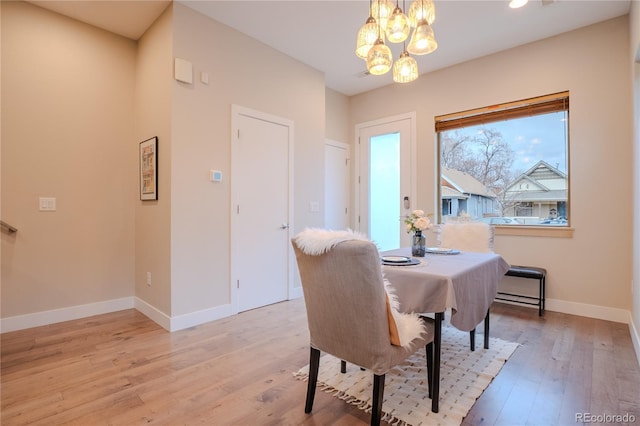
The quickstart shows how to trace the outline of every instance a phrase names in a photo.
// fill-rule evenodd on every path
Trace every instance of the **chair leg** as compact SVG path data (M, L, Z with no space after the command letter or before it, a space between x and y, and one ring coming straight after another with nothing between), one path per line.
M489 349L489 345L490 325L490 309L488 309L485 317L484 324L484 347L485 349Z
M318 374L320 357L320 350L311 347L310 354L309 375L305 408L305 413L311 413L313 404L315 393Z
M475 328L469 332L470 334L470 349L471 351L475 351Z
M340 372L344 374L345 372L346 374L346 361L342 360L341 359L341 363Z
M434 338L433 343L434 347L433 352L433 360L434 364L432 386L432 412L436 413L439 412L439 397L440 377L441 355L441 344L442 338L441 334L442 330L442 322L444 315L443 311L435 314L434 331Z
M433 352L434 348L433 342L431 342L426 345L426 356L427 368L428 390L428 394L429 398L432 398L432 393L433 371Z
M380 425L382 414L382 404L383 400L384 390L385 374L379 375L374 374L373 401L372 407L371 422L371 426L376 426Z

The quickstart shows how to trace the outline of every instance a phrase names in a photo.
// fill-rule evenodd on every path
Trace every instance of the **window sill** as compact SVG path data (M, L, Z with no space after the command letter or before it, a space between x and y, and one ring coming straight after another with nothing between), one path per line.
M544 237L569 238L573 238L574 228L568 227L534 226L494 225L494 235L499 236L521 236Z

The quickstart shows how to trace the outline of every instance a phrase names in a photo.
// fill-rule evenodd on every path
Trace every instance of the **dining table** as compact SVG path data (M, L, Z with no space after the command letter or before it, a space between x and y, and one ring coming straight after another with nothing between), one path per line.
M501 255L492 252L486 253L467 252L453 249L443 250L434 250L423 257L411 257L411 247L381 251L383 274L393 287L399 303L399 311L407 313L434 314L434 369L432 377L432 412L439 412L440 357L442 332L442 323L445 311L451 310L450 324L461 331L472 331L484 320L484 335L485 349L489 346L489 309L497 294L497 284L510 267ZM405 257L411 261L404 262ZM384 261L390 258L394 261Z

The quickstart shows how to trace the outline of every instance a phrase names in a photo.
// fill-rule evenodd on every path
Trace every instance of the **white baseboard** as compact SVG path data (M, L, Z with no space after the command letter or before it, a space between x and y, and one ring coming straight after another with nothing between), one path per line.
M173 316L171 317L139 298L135 298L135 308L165 329L170 332L176 331L202 324L208 322L227 317L233 314L230 304L215 307L182 315Z
M232 310L232 305L228 304L173 317L168 316L153 306L135 296L105 301L10 317L0 319L0 333L9 332L97 315L128 309L135 308L165 329L172 332L230 316L236 313ZM629 328L636 355L640 365L640 331L636 328L629 311L623 309L606 307L552 299L546 299L546 310L629 324ZM302 287L295 287L292 292L290 299L303 297ZM536 309L534 306L526 306Z
M629 310L581 303L554 299L546 299L545 308L550 311L558 312L580 316L611 321L615 322L628 324L630 321L630 314Z
M137 297L135 297L135 302L134 306L136 310L137 310L155 322L166 330L170 331L171 327L171 317L170 317L152 305Z
M182 315L170 317L152 305L137 297L124 298L39 312L0 319L0 333L15 331L103 314L128 309L134 308L168 331L173 332L230 316L236 314L231 304L222 305ZM300 288L293 296L292 299L303 296Z
M172 317L169 331L173 332L205 323L230 316L235 314L231 304L226 304L198 311Z
M584 304L579 303L553 299L546 299L545 304L545 310L574 315L585 317L605 320L627 324L630 323L630 312L624 309L605 307L596 305ZM496 302L507 304L538 310L538 306L526 304L526 305L511 301L496 300ZM525 300L528 302L531 300Z
M303 291L302 287L293 287L290 295L289 300L297 299L298 298L303 297Z
M0 319L0 333L15 331L35 327L97 315L128 309L134 308L134 304L133 297L124 297L126 298L115 299L99 302L33 313L4 318Z

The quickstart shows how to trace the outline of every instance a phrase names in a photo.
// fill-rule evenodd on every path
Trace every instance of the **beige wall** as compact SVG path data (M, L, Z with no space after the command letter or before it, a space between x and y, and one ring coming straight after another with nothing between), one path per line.
M326 88L326 100L325 109L326 123L325 138L344 143L353 143L353 129L350 125L349 97L333 90Z
M640 72L634 64L636 109L633 113L628 55L640 46L639 6L633 1L631 15L429 74L407 86L395 85L350 98L325 88L322 74L179 4L169 8L137 43L20 2L2 2L2 99L1 218L20 229L17 235L2 234L2 318L136 297L144 307L155 310L166 319L210 309L229 303L230 182L214 185L207 181L207 171L214 167L230 177L230 110L233 103L295 121L294 233L308 226L322 226L322 214L308 212L309 200L323 200L323 138L352 143L354 124L416 110L418 121L419 204L426 210L434 210L434 115L570 89L571 93L571 159L573 239L498 237L495 247L511 262L545 266L549 269L548 297L552 299L549 307L599 306L632 311L636 330L640 328L640 279L637 232L629 233L632 222L640 230L640 214L625 207L603 212L594 207L593 193L607 194L610 200L628 200L635 181L636 212L640 211L638 192L640 185ZM153 136L159 136L159 201L142 203L138 193L138 142ZM173 57L185 58L194 64L194 83L188 86L173 79ZM58 197L58 210L52 214L37 211L38 196ZM199 83L199 71L209 72L210 85ZM146 286L146 272L152 272L152 286ZM593 170L608 170L607 180ZM632 300L629 284L633 275L635 284ZM618 247L616 251L599 251L598 247ZM635 127L628 125L635 113Z
M307 226L322 226L323 214L308 212L309 201L323 199L323 149L325 126L324 112L325 100L324 78L321 73L191 9L174 4L174 56L191 61L194 71L194 84L173 83L173 110L171 244L172 315L182 315L230 303L230 217L231 105L235 104L294 121L294 213L292 233ZM208 181L209 169L221 170L223 174L223 183L215 184ZM200 72L209 73L209 84L200 83ZM260 171L256 169L256 179L260 179Z
M139 41L136 64L135 111L135 140L132 147L137 157L138 143L157 135L158 139L158 201L140 201L138 187L134 196L135 204L135 292L137 299L149 306L138 306L143 312L150 314L145 307L161 312L161 316L167 321L171 314L171 296L172 292L171 263L172 143L172 105L173 63L172 22L173 16L172 7L168 8L145 33ZM151 272L151 287L146 282L147 272ZM137 174L138 166L136 162L135 170Z
M45 320L53 309L62 308L64 320L80 304L104 303L103 311L118 309L113 300L126 300L169 329L173 318L194 314L195 321L204 318L197 313L229 304L230 190L230 111L233 103L294 121L294 212L292 234L307 226L323 226L323 213L308 211L309 200L323 200L323 146L325 134L325 91L323 74L266 46L181 5L171 5L137 43L21 2L2 3L2 115L2 218L20 229L16 237L2 234L2 319L38 312ZM159 201L140 201L138 190L138 143L155 135L159 138ZM195 82L188 86L173 79L174 56L193 62ZM59 200L57 213L38 213L37 196L55 196ZM212 168L221 170L226 179L218 186L208 182L207 173ZM205 86L197 79L200 71L208 71L211 83ZM147 271L152 277L151 287L146 284ZM93 306L81 312L96 313ZM34 165L27 173L24 165Z
M547 290L548 308L580 311L585 304L608 307L622 316L630 309L631 249L631 207L628 201L632 193L631 128L629 124L631 99L628 59L629 45L629 17L619 18L421 76L416 82L406 86L395 85L353 97L351 103L353 124L411 111L417 112L418 165L418 205L426 211L434 211L434 116L567 90L571 91L570 123L571 223L575 230L574 238L517 237L496 237L496 250L512 263L544 266L549 274ZM602 247L616 247L606 251Z
M634 103L633 120L634 126L633 141L634 157L633 155L634 183L633 191L634 199L634 206L633 210L634 216L633 237L634 235L632 260L633 258L633 271L632 294L633 298L632 307L632 333L634 333L636 349L636 353L640 360L640 2L634 1L631 5L629 19L631 34L630 41L630 59L634 89Z
M2 219L18 228L18 234L9 235L2 233L2 278L1 301L3 318L73 306L91 304L133 296L134 242L134 203L137 186L137 153L132 120L136 43L23 2L2 2L2 101L2 173L1 177ZM38 197L57 198L57 212L38 211Z

